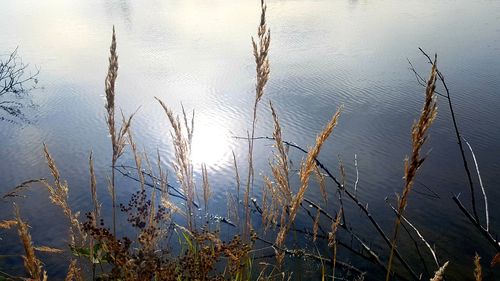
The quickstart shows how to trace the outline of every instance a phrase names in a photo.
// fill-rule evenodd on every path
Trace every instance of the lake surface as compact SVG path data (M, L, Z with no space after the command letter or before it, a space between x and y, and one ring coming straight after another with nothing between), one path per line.
M23 180L49 176L42 151L43 142L49 147L71 189L70 202L75 209L89 210L90 206L88 171L88 154L93 150L103 204L109 206L105 183L110 171L111 148L104 119L104 86L112 27L116 27L120 68L117 83L117 103L124 113L130 114L140 107L132 127L138 146L154 157L157 148L161 152L165 167L170 167L173 152L170 145L170 128L164 112L154 98L159 97L179 114L183 103L186 110L196 110L193 158L198 178L201 163L207 164L214 193L212 202L225 214L226 193L235 187L232 151L236 154L241 171L245 171L248 144L232 136L245 136L250 127L254 95L255 71L250 38L256 34L259 17L259 1L191 1L97 1L44 1L4 0L0 4L0 53L7 54L17 46L24 61L41 68L39 88L31 93L36 108L26 108L25 114L32 122L17 124L0 122L0 193L5 193ZM320 160L337 174L339 156L346 167L347 188L352 188L355 180L354 154L358 162L359 174L358 195L388 232L392 231L394 217L384 199L394 202L394 194L403 188L403 160L410 152L410 128L422 105L424 91L409 69L408 58L424 77L428 76L429 66L417 47L438 55L438 64L450 87L460 131L473 147L489 199L491 229L500 233L500 126L497 122L500 112L500 0L386 1L297 0L293 1L268 1L268 22L272 35L270 59L271 77L259 109L256 136L271 136L273 123L267 101L272 101L279 115L285 139L307 148L338 107L344 104L344 110L334 134L323 148ZM439 111L424 152L430 152L409 201L408 216L435 248L441 260L451 260L449 271L454 280L472 279L472 258L477 251L487 266L495 251L468 223L451 199L451 195L461 193L462 200L468 204L469 192L446 101L439 97ZM44 190L39 186L25 193L27 198L16 200L32 229L35 243L64 247L67 231L61 212L50 203ZM384 249L374 230L352 204L346 204L348 222L377 249ZM268 161L272 156L272 142L256 141L255 161L256 177L256 198L260 198L261 174L268 174ZM1 233L0 255L22 252L17 237ZM42 256L52 276L63 274L67 267L60 260L67 257ZM138 186L119 176L118 199L124 203ZM13 204L0 200L0 220L10 217ZM0 260L0 264L7 264L20 273L22 264L13 259ZM357 260L346 249L340 249L342 258L347 261ZM411 242L404 238L400 250L413 251ZM303 154L290 152L296 168ZM316 188L308 196L319 201L321 197ZM129 154L120 159L122 164L133 164ZM312 264L302 272L318 270ZM335 196L333 185L329 183L332 200ZM328 208L333 211L339 207L336 202ZM430 189L438 195L429 197ZM388 251L382 250L384 260Z

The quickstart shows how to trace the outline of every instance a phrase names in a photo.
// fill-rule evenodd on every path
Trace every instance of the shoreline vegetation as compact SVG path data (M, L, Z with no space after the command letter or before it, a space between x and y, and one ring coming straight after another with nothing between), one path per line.
M255 100L252 106L253 117L247 136L237 138L248 142L247 170L240 170L233 152L236 188L227 200L229 216L219 216L210 204L212 193L207 167L202 164L201 183L195 180L191 152L191 144L195 129L195 113L189 114L182 107L182 115L176 115L164 100L156 98L171 128L171 135L175 158L171 161L176 180L174 185L167 175L167 168L163 167L159 149L153 157L138 151L133 135L134 112L127 117L121 110L117 117L115 84L118 74L117 40L113 26L108 72L105 79L106 121L111 141L110 168L107 187L98 186L91 151L88 161L92 209L81 215L84 210L73 210L68 202L70 187L60 173L48 146L44 145L44 153L52 179L27 180L1 197L6 200L18 197L32 185L41 183L48 191L51 202L60 208L67 220L70 246L65 250L34 244L28 223L23 220L19 207L15 203L13 219L0 221L0 229L16 229L24 251L22 255L26 276L14 276L6 269L0 268L0 280L51 280L38 256L40 252L55 254L70 253L72 258L68 260L66 280L292 280L309 278L287 267L287 259L302 258L318 263L321 280L375 280L373 276L385 276L385 280L445 280L446 272L453 263L453 257L445 257L438 252L406 215L413 184L428 155L425 150L428 133L437 114L437 97L447 102L470 191L470 208L466 207L457 194L451 198L468 221L491 246L491 256L483 259L477 255L470 261L470 276L477 280L490 280L493 268L500 262L500 244L490 225L487 195L482 183L476 158L471 145L461 136L454 113L449 89L437 63L437 54L433 58L420 49L431 67L427 80L410 64L417 80L425 89L423 105L412 127L409 154L404 163L404 185L395 202L387 202L395 216L393 226L382 226L357 195L358 172L354 186L346 185L344 165L340 161L337 176L318 159L322 146L330 139L342 117L342 105L337 109L308 150L284 139L278 113L269 101L274 130L272 136L255 136L258 107L262 106L270 71L269 52L271 44L271 33L266 21L266 3L262 0L257 37L251 39L256 68ZM254 141L273 141L273 153L263 177L264 186L254 186ZM383 241L385 248L372 248L369 237L362 237L349 222L345 204L354 205L367 220L368 226ZM116 202L116 173L137 183L138 187L127 202ZM223 239L219 228L210 225L207 220L214 217L234 230L232 239ZM346 251L365 261L374 272L366 271L356 264L341 259L340 251ZM291 170L289 155L290 148L304 154L298 173ZM402 251L398 246L402 234L415 243L415 252ZM105 209L102 205L97 190L105 188L109 191L112 207ZM307 197L315 179L324 202L316 202ZM298 247L294 240L311 240L318 251ZM126 152L133 156L135 167L121 164L120 159ZM295 223L299 216L311 219L308 227L300 228ZM117 232L118 221L127 223L133 233ZM259 203L254 197L256 187L263 196ZM479 179L479 189L471 177L475 172ZM473 165L467 162L468 151L474 159ZM420 263L407 257L418 255ZM258 226L251 217L261 218ZM444 92L435 90L439 82Z

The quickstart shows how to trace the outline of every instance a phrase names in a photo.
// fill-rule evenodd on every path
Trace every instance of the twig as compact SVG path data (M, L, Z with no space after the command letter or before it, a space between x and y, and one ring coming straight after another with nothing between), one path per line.
M470 189L471 196L471 200L473 212L475 218L479 223L479 217L477 212L473 181L471 174L468 163L466 159L461 136L457 123L452 104L450 92L448 87L445 81L444 75L437 68L436 70L439 79L442 83L444 87L446 92L446 96L448 103L457 141L460 149L463 165L466 172L467 177ZM419 49L422 53L428 60L428 62L432 64L432 60L428 54L421 48L419 46Z
M479 231L490 243L495 248L497 252L500 252L500 245L498 241L493 237L491 233L484 228L479 222L479 221L474 218L472 214L470 214L460 201L458 197L460 195L454 195L452 198L457 205L464 214L469 220Z
M278 250L283 252L288 255L295 257L301 257L310 258L318 261L323 262L330 264L332 264L332 260L315 254L309 253L302 249L289 249L285 247L281 247L272 242L269 241L259 237L255 238L264 243L269 245ZM336 263L341 266L351 271L353 271L359 274L364 274L364 272L357 268L345 262L339 261L337 259Z
M432 256L437 267L438 268L440 268L440 264L436 255L435 252L431 246L425 239L418 229L403 215L402 214L400 215L404 222L406 222L416 233L426 246L429 250ZM394 212L398 215L398 211L395 208L395 207L390 204L387 200L387 198L386 197L386 201L388 205L392 208Z
M119 165L113 168L115 169L124 176L140 183L140 179L131 176L127 169L138 169L135 167L123 165ZM181 199L185 201L187 201L187 197L177 188L168 183L166 183L169 189L168 193L173 196ZM159 182L164 182L164 180L160 179L149 173L144 171L141 171L143 174L149 177L154 181ZM144 182L144 186L145 185L149 187L154 188L159 191L161 191L161 189L153 184L148 182ZM192 200L192 204L197 208L199 208L199 204ZM175 191L175 193L169 191L171 190ZM126 171L124 171L120 169L124 169Z
M359 174L357 158L357 154L354 154L354 164L356 172L356 179L354 185L354 190L356 196L357 194L357 187L359 180Z
M478 176L479 184L481 188L483 195L485 207L486 227L487 232L489 229L489 215L488 202L485 190L480 173L476 157L471 146L468 141L464 138L462 137L469 149L473 158L476 170Z

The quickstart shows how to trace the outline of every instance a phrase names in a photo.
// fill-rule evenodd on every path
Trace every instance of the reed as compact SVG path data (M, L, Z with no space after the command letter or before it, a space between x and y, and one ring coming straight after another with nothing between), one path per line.
M116 125L115 85L118 73L118 57L115 31L113 26L108 69L105 81L106 103L106 121L112 145L112 170L108 185L112 202L112 225L108 227L101 215L101 205L97 197L98 187L92 151L88 160L90 181L91 209L83 221L68 203L69 185L62 178L54 159L44 144L44 153L53 181L41 180L26 181L2 198L15 197L29 184L40 182L48 189L51 202L60 208L70 223L71 253L81 258L70 260L65 280L86 280L83 261L92 263L92 280L234 280L238 281L251 280L256 262L273 256L277 263L259 262L263 267L256 280L291 280L295 273L288 273L281 267L286 256L311 259L321 263L322 281L326 279L327 266L331 266L331 278L335 281L342 272L356 272L350 280L363 280L365 274L353 265L342 261L338 249L342 247L379 267L388 280L395 277L405 281L410 279L393 269L393 258L397 258L414 279L420 279L399 252L396 247L400 224L408 223L429 249L438 267L431 281L443 280L448 261L441 266L434 251L418 230L404 216L415 178L426 157L420 153L428 137L428 131L436 115L437 109L435 94L436 81L439 76L435 57L426 87L424 104L419 118L412 127L412 152L405 162L404 188L394 208L396 215L392 240L389 239L368 210L368 205L362 204L356 194L359 177L356 154L353 162L357 172L352 194L346 180L348 171L339 157L339 180L318 159L322 147L333 133L343 108L339 108L316 138L313 146L307 150L285 140L277 111L269 101L273 127L272 137L261 137L273 141L274 149L269 164L269 175L263 175L262 206L252 199L254 183L253 154L258 107L264 95L270 72L269 60L270 32L266 22L266 3L261 0L260 20L256 38L251 38L256 67L256 80L251 132L247 132L248 146L248 171L243 202L240 202L241 183L236 156L233 151L236 191L236 197L227 192L228 219L220 221L234 227L235 237L228 241L221 240L219 229L209 228L208 219L217 209L210 205L213 187L209 183L208 168L204 163L201 167L201 180L205 216L208 224L197 227L196 185L201 183L195 177L191 157L194 132L194 110L190 118L182 105L182 116L177 115L161 100L156 98L166 115L170 125L174 156L172 164L180 191L168 182L167 170L162 167L161 155L157 148L155 168L146 152L139 152L132 133L131 122L134 114L127 118L121 113L121 126ZM119 204L121 213L133 230L133 238L117 236L116 194L115 175L119 159L125 152L126 145L130 147L137 175L123 174L139 183L127 204ZM24 248L24 265L30 280L47 280L42 262L36 257L36 251L58 254L61 250L44 246L34 247L27 223L22 220L16 207L15 220L0 221L0 228L7 229L17 226L19 236ZM358 206L374 226L391 250L387 266L382 262L381 255L346 222L342 193ZM306 153L298 172L294 172L289 156L290 147ZM311 201L307 196L312 176L316 178L323 203ZM307 247L293 249L296 244L289 243L292 233L295 239L308 238L318 253L310 253ZM332 179L338 190L338 208L329 213L336 201L329 197L328 184L333 183L326 178ZM263 229L261 233L253 231L250 218L251 213L261 217ZM483 280L480 258L477 254L474 259L474 280ZM311 219L311 224L298 227L295 222L302 209ZM239 227L239 208L244 208L245 224ZM176 221L176 214L186 217L187 228ZM325 257L319 249L320 240L328 245ZM340 239L340 230L351 239L348 243ZM266 240L269 230L273 236L274 242ZM172 241L178 241L179 250L172 248ZM185 205L184 209L179 208L178 200ZM295 179L299 179L298 186L292 186ZM315 213L306 208L303 203L308 204ZM490 228L487 214L486 232ZM6 275L0 271L0 280ZM232 217L237 225L230 223ZM268 255L258 256L260 252Z
M72 260L69 265L65 281L83 281L85 280L83 276L82 270L78 267L77 262L76 260Z
M309 186L309 180L310 176L313 171L316 164L316 159L323 145L333 131L337 123L343 107L340 107L319 135L317 136L315 144L309 151L305 160L301 164L299 173L300 183L300 187L290 203L290 212L287 223L281 226L276 238L276 244L281 246L284 242L287 234L297 215L300 205L304 198L305 193Z
M481 257L476 253L474 257L474 275L475 281L481 281L483 280L482 267L480 261Z
M410 158L405 159L405 183L402 195L398 197L397 217L396 217L391 245L391 249L387 268L386 281L390 280L390 276L393 259L397 241L397 238L402 217L408 203L408 197L412 189L416 174L426 158L421 156L421 150L428 137L428 131L436 116L437 112L437 106L435 93L437 74L437 55L436 55L432 65L425 92L425 100L419 119L414 123L411 136L412 138L412 152Z
M32 280L41 281L47 281L47 276L46 272L42 269L42 262L36 257L35 253L35 249L33 245L31 236L28 229L29 228L28 224L23 221L20 214L19 209L16 205L15 208L15 216L17 223L18 230L18 234L23 246L25 253L23 257L25 269Z
M133 114L126 118L122 115L122 124L118 129L115 120L115 95L116 97L115 89L115 85L118 74L118 57L116 49L116 40L115 29L113 25L112 38L110 49L109 63L107 75L105 81L105 87L106 101L105 108L107 112L106 122L111 140L112 149L111 168L111 178L109 184L109 188L112 199L112 204L113 232L116 236L116 207L115 174L115 169L117 161L124 152L126 144L126 135L131 124Z
M202 169L203 193L204 205L205 209L205 213L208 214L208 208L209 200L212 194L210 187L210 185L208 179L208 174L206 166L206 164L202 164Z
M194 230L193 211L193 205L195 193L195 185L193 177L193 166L191 160L191 140L193 132L193 127L189 127L188 124L185 112L183 112L187 134L187 138L182 131L182 125L178 116L176 118L173 112L168 108L164 102L157 98L156 98L164 110L167 116L173 130L171 134L173 144L175 153L175 160L173 164L174 170L176 173L177 178L183 189L187 197L186 208L187 206L188 226L188 230Z
M258 105L264 94L264 89L269 79L270 69L268 56L271 38L270 35L270 30L267 26L266 21L266 14L267 6L264 0L261 0L261 15L257 35L257 41L252 37L253 52L256 65L256 75L255 98L253 108L252 128L249 138L248 165L248 173L244 200L245 206L245 231L244 235L246 239L249 239L250 231L251 228L249 202L250 194L253 188L254 175L253 162L253 152L255 132Z
M333 251L333 256L332 275L332 281L336 280L335 279L336 260L337 258L337 243L336 239L337 235L337 231L341 221L342 210L338 210L340 211L338 212L335 220L332 220L331 228L331 232L328 233L328 245Z
M80 224L79 219L78 213L74 213L70 207L68 202L69 190L68 183L62 180L58 169L56 164L49 151L47 146L45 144L43 147L46 160L47 160L47 164L52 175L54 180L54 184L52 186L48 181L43 181L43 183L49 192L49 197L53 204L61 208L64 214L68 219L70 223L69 233L70 235L70 242L72 246L77 245L76 240L79 240L78 244L84 244L87 236L82 229ZM78 237L75 237L75 234L78 234Z
M444 276L445 270L450 262L447 261L436 271L434 277L429 281L440 281L444 280Z

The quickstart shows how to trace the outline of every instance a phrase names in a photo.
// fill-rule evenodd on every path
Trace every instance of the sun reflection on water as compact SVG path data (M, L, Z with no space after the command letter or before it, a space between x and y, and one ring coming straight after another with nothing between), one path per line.
M197 167L203 163L209 166L216 166L228 156L231 152L230 143L230 137L225 129L216 125L204 125L203 126L195 127L192 143L192 161L194 166Z

